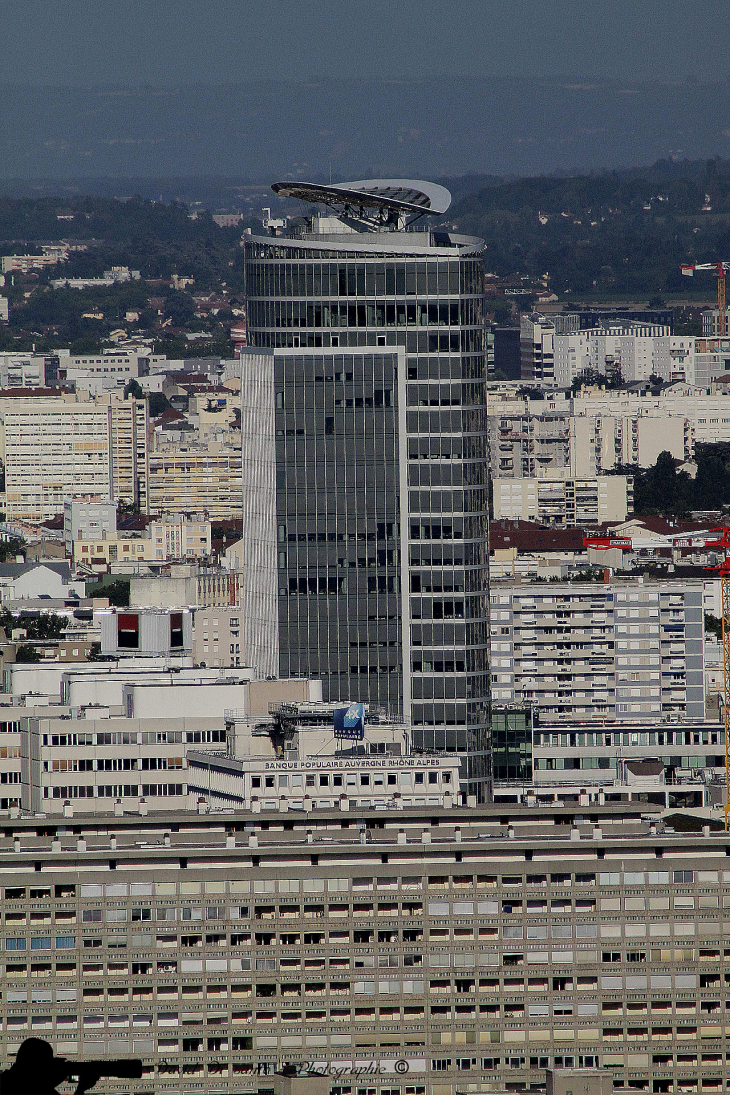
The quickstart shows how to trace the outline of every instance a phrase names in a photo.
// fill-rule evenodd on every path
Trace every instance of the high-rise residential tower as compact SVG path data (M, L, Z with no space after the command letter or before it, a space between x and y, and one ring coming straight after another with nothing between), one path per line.
M277 193L330 206L329 213L269 224L270 235L244 235L249 349L242 354L243 515L249 596L247 648L260 671L322 678L325 699L362 700L410 720L415 747L466 753L469 775L481 795L489 795L488 555L487 447L482 241L441 227L416 229L414 221L447 211L451 195L435 184L378 180L333 186L275 184Z

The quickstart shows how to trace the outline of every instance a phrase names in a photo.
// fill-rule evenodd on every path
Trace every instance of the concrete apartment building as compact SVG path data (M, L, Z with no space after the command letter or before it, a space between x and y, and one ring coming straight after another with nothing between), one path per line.
M527 315L523 314L520 319L521 380L539 387L552 388L556 386L555 369L555 326L550 320L536 314Z
M495 520L507 518L529 520L562 527L601 524L608 521L621 522L633 513L633 478L625 476L606 476L591 478L562 478L554 474L550 477L536 478L493 478L493 511Z
M0 352L0 389L4 390L22 387L40 388L51 387L58 383L59 375L59 359L57 354L39 354L24 352Z
M663 418L666 424L667 417L682 417L689 423L692 449L697 442L716 443L730 440L730 396L705 390L696 392L692 387L677 385L656 396L625 392L597 392L588 390L577 393L572 402L574 413L578 415L615 414L624 414Z
M40 522L63 511L65 499L75 494L97 496L139 503L144 510L147 503L147 404L145 400L109 398L95 401L76 401L67 396L28 395L30 389L0 397L0 455L6 472L6 510L8 519Z
M134 566L145 563L181 562L185 560L208 558L211 553L211 524L205 515L165 514L158 520L150 522L143 534L117 531L115 527L93 525L80 533L66 548L76 564L84 564L91 569L104 570L111 566L128 563Z
M607 719L653 721L670 718L705 719L703 643L704 637L702 581L643 582L639 579L598 583L515 584L498 581L491 588L492 682L494 701L499 704L516 703L536 707L542 716L557 716L566 720Z
M523 382L549 389L568 389L577 376L589 369L607 376L620 374L625 383L648 382L653 375L667 382L686 383L694 387L708 387L713 380L727 372L730 361L730 338L716 335L716 319L709 318L711 313L703 313L703 337L672 335L671 322L653 322L650 315L643 321L637 318L619 319L618 313L601 320L600 326L579 329L580 314L563 314L550 317L533 313L521 316L521 378Z
M239 570L221 570L186 564L172 564L167 572L156 575L145 574L133 575L130 581L130 606L139 608L150 607L223 607L238 608L241 604L243 573Z
M719 314L719 308L716 306L702 311L702 334L706 337L715 337L725 335L730 329L730 307L726 307L725 323L724 328L720 331Z
M161 513L166 511L191 512L206 511L212 520L240 516L242 503L241 470L241 451L221 442L196 443L192 441L183 443L158 441L154 450L149 453L149 513Z
M584 389L571 396L561 392L549 392L545 400L517 398L517 385L501 384L490 389L488 408L492 460L504 457L506 471L517 472L520 463L530 469L529 458L535 456L535 475L543 464L549 468L548 456L554 451L552 462L572 467L572 460L587 458L589 467L599 460L604 470L614 466L616 460L637 460L646 467L663 435L667 438L665 446L677 459L691 459L696 442L714 443L730 441L730 395L709 387L699 390L687 384L676 384L656 396L648 392ZM584 449L587 432L588 453ZM574 458L570 446L576 445ZM580 425L585 418L589 425Z
M67 555L73 555L75 543L80 541L97 540L115 536L117 528L117 509L115 503L97 496L85 498L75 497L65 498L63 507L64 525L64 543Z
M246 656L243 634L241 611L239 605L196 608L193 615L193 659L195 664L216 667L234 666L239 667L246 664Z
M588 369L608 376L620 374L625 382L646 381L652 376L658 376L667 381L672 380L671 325L631 319L608 318L599 326L589 329L577 329L576 316L560 315L549 318L538 313L521 316L521 380L548 388L569 388L576 377Z
M68 246L62 245L56 247L44 247L44 253L36 255L29 254L1 256L0 267L3 274L12 274L16 272L25 273L35 270L39 270L56 265L65 259L69 250Z
M512 413L498 403L491 406L488 421L491 467L500 478L573 477L597 476L619 465L652 466L662 451L669 451L678 460L690 460L693 453L693 434L688 420L681 416L650 416L603 413L581 415L574 413L575 401L566 401L558 409L532 413Z
M91 403L80 403L41 397L26 398L3 398L0 402L0 449L6 477L6 512L8 518L40 522L62 511L65 498L74 492L110 497L112 483L110 409Z
M340 1094L432 1095L529 1089L545 1084L547 1068L573 1092L599 1069L615 1089L654 1092L727 1089L725 990L730 872L726 871L727 834L675 832L645 805L580 808L455 808L433 817L427 806L353 816L323 809L306 816L271 811L79 817L13 819L0 838L3 907L2 1055L8 1057L31 1031L50 1039L58 1052L87 1057L139 1056L149 1090L254 1092L283 1063L316 1062Z
M149 407L146 399L127 398L121 399L115 395L107 395L97 398L101 404L107 403L110 409L111 443L112 499L136 503L141 513L150 512Z
M610 376L620 374L625 382L648 381L652 375L669 381L672 377L670 352L671 332L669 326L632 323L572 334L556 333L554 339L554 378L556 387L570 387L576 376L588 369Z
M211 524L204 513L192 514L188 516L182 513L163 513L160 518L150 523L148 531L153 546L156 559L173 559L197 558L211 555Z

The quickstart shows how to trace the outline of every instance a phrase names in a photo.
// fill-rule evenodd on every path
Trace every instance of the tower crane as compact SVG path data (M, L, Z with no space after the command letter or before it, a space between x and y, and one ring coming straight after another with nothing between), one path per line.
M726 274L730 269L730 262L721 260L702 264L682 264L680 268L683 275L693 276L696 271L715 271L717 282L718 314L718 333L720 337L726 337L728 333L726 306Z
M583 546L599 550L618 548L625 552L636 551L643 549L682 548L702 547L715 550L723 554L723 560L716 568L721 580L721 611L723 662L723 707L726 769L726 791L724 808L725 830L730 829L730 525L671 536L656 534L648 536L615 535L583 535Z

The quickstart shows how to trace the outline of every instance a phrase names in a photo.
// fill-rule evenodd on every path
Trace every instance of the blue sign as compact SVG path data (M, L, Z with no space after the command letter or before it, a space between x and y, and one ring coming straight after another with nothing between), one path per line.
M336 737L358 740L364 740L364 704L355 702L348 707L334 709L334 733Z

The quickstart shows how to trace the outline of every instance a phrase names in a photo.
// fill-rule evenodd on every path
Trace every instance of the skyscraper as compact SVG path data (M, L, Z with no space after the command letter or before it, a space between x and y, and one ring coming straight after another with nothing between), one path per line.
M323 679L325 699L363 700L411 720L414 746L467 753L469 775L482 794L489 795L489 720L486 369L484 338L482 241L441 228L414 229L415 220L447 211L451 196L443 188L420 182L369 181L326 187L307 184L275 184L277 192L330 206L330 213L299 218L262 236L244 235L249 350L242 355L243 524L250 575L247 647L260 669Z

